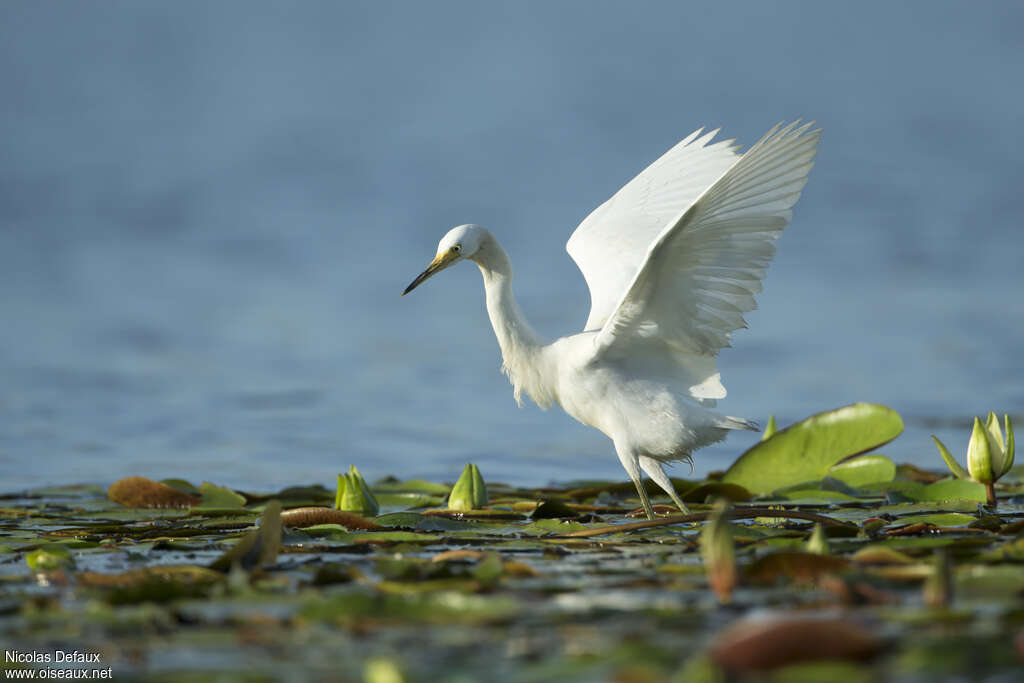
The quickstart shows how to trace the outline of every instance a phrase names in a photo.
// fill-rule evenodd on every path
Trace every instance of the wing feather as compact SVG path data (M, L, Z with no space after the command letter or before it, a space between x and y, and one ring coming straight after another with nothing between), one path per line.
M713 359L721 348L729 345L731 333L747 325L742 315L756 308L755 295L761 291L763 278L775 254L776 241L790 219L792 207L798 199L812 167L820 132L795 122L783 127L778 125L710 182L702 193L664 222L613 308L608 312L595 339L595 358L629 358L632 348L660 346L666 357L674 359L679 376L686 379L695 398L712 399L725 397ZM584 222L573 238L586 226L595 234L602 231ZM580 263L589 284L592 278ZM590 316L595 318L596 300ZM705 136L689 144L698 144Z
M699 128L679 142L589 215L573 233L565 247L585 276L591 295L591 308L584 330L596 330L601 328L645 261L648 249L667 224L688 207L738 159L733 139L711 143L718 130L705 133Z

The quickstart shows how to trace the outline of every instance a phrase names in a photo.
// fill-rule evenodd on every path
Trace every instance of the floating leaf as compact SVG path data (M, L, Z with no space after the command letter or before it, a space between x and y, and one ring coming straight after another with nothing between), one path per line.
M896 465L892 460L882 454L867 454L862 456L838 463L829 469L828 476L841 481L850 486L857 487L877 483L892 482L896 473Z
M725 670L739 673L771 670L793 663L818 660L865 660L877 654L883 649L883 640L871 630L845 619L802 617L779 617L775 618L748 618L735 623L716 638L710 649L711 658Z
M724 498L734 502L743 502L748 501L754 496L746 489L738 484L710 481L692 488L682 496L683 502L698 503L703 503L715 498Z
M534 509L530 516L533 519L570 518L575 518L579 516L578 512L561 501L555 500L549 500L542 503Z
M849 561L844 557L797 551L781 551L763 555L748 567L745 574L749 580L759 583L773 583L780 579L804 581L817 579L821 575L840 571L849 567Z
M761 441L764 441L773 436L778 430L776 419L774 414L770 415L770 416L761 438Z
M162 483L140 476L133 476L118 480L109 487L107 494L109 499L122 505L130 507L181 508L197 505L201 502L199 498Z
M930 484L911 496L914 500L923 501L935 501L968 500L982 502L988 500L984 485L971 481L959 479L947 479Z
M281 519L284 526L298 528L302 528L326 524L337 524L348 529L371 530L381 528L378 524L353 513L324 507L303 507L289 510L281 513Z
M201 507L205 509L209 508L211 509L222 508L226 509L239 508L243 507L246 502L245 497L238 493L230 489L207 482L203 482L199 488L202 499Z
M923 523L930 524L940 527L952 527L963 526L965 527L977 519L972 515L957 513L932 513L934 514L912 515L899 518L896 523L903 524L908 524Z
M908 555L892 548L888 544L878 543L861 548L852 555L851 561L862 564L895 564L899 565L908 564L912 564L916 561Z
M119 574L105 574L93 572L82 572L76 576L83 586L95 589L103 589L102 596L107 602L116 605L135 604L145 602L164 602L178 599L203 597L209 594L211 588L223 581L223 574L207 568L190 565L169 565L127 571Z
M872 449L890 441L902 432L903 422L896 412L886 407L873 404L860 403L815 415L776 433L770 438L755 445L744 453L725 473L722 481L738 484L756 494L765 494L780 488L811 481L817 481L828 475L829 469L843 459Z

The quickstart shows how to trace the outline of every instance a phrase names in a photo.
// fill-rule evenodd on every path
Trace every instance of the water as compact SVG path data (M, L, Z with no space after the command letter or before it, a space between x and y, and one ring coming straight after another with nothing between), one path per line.
M125 475L177 476L263 490L300 482L331 483L334 473L355 462L370 479L390 473L451 481L470 459L490 478L525 484L589 477L625 478L606 438L555 411L515 408L484 309L479 275L470 266L449 271L405 299L397 296L432 256L437 239L452 225L471 221L493 227L514 260L520 303L539 331L551 337L579 330L589 306L585 284L563 249L572 227L625 181L698 125L717 125L749 144L779 119L814 118L826 129L821 154L749 324L721 358L726 412L762 421L774 412L783 424L861 399L900 410L908 430L884 451L903 461L939 467L930 432L961 451L973 414L1024 411L1022 195L1024 95L1016 83L1024 65L1023 10L1014 4L866 3L845 6L647 3L628 11L623 3L516 3L502 8L471 3L133 3L9 2L0 5L0 472L4 489L77 481L105 483ZM697 474L724 467L758 436L739 434L697 456Z

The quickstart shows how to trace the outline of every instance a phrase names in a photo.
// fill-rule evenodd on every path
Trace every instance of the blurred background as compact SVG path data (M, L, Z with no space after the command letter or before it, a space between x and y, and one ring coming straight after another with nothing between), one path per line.
M519 303L540 333L552 338L581 330L590 303L583 279L563 249L567 237L588 213L679 139L703 125L750 145L778 120L814 119L825 129L820 155L753 314L720 359L728 414L786 423L858 400L885 403L902 413L908 429L883 451L900 461L941 468L931 432L962 454L973 414L1024 411L1023 226L1024 6L1014 3L516 2L8 2L0 5L0 475L4 490L74 481L105 483L126 475L171 476L261 490L314 481L332 486L335 473L355 462L369 479L389 474L451 481L470 460L490 479L532 485L590 477L626 479L607 438L554 410L516 409L486 314L479 274L469 265L451 270L406 298L398 294L432 257L438 240L451 226L472 221L492 227L513 259ZM740 432L697 456L697 475L726 467L759 435Z

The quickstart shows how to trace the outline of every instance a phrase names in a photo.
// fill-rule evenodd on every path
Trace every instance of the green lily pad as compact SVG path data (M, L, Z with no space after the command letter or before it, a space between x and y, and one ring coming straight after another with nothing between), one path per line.
M375 495L381 493L418 493L430 495L438 495L443 496L449 493L450 487L445 485L420 479L412 479L403 481L385 480L376 482L370 487Z
M216 485L209 482L203 482L198 489L203 500L197 508L202 509L219 508L234 509L243 507L246 502L245 497L228 488Z
M985 502L987 498L985 487L981 484L971 481L956 479L948 479L929 484L919 491L914 498L919 501L933 501L966 500Z
M874 483L891 482L896 475L896 465L892 460L882 454L869 454L839 463L830 468L828 476L841 481L851 486L856 487Z
M851 501L857 500L856 497L842 492L813 488L801 488L788 490L780 494L781 497L791 501L814 502Z
M896 412L886 407L873 404L860 403L812 416L775 434L746 451L726 472L722 481L737 484L756 494L766 494L777 489L806 482L817 481L828 475L830 468L846 458L868 451L892 440L903 431L903 421Z
M940 527L949 527L966 526L976 520L975 516L959 513L938 513L934 514L913 515L899 518L896 522L901 525L919 523L924 523L933 524Z

